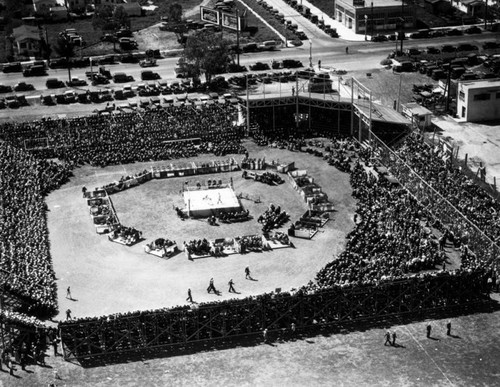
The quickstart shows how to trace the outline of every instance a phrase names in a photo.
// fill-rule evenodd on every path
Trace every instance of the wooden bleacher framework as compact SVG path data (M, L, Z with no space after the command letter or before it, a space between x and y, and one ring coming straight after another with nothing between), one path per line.
M420 316L437 311L448 311L487 302L489 298L484 273L478 272L463 274L427 276L362 287L331 288L312 294L297 293L293 295L286 293L268 294L249 299L206 305L192 309L188 307L180 309L149 311L121 317L111 317L97 320L66 321L60 325L64 358L68 360L81 360L133 351L138 352L159 348L175 351L195 343L214 343L218 340L261 335L264 328L271 333L287 331L294 322L298 331L324 327L338 328L368 320L380 320L393 316Z

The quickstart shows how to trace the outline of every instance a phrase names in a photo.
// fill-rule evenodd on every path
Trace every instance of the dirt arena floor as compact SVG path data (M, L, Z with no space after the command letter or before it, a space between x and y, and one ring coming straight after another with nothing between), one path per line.
M281 206L294 219L305 211L305 205L289 183L274 187L241 178L241 172L191 177L193 181L211 178L226 180L233 176L235 192L261 197L261 204L243 199L242 203L255 219L248 222L214 227L197 220L180 221L171 206L183 204L180 188L186 179L156 180L112 196L120 221L143 231L146 240L132 247L116 244L95 233L87 207L81 193L82 186L97 187L153 165L163 165L167 163L142 163L104 168L83 167L75 170L75 178L47 198L49 226L53 258L59 289L60 319L69 307L76 317L99 315L132 310L167 307L185 303L187 287L191 287L195 301L204 302L229 298L226 283L232 277L239 295L231 297L244 297L281 288L285 290L307 283L323 265L344 249L345 236L353 227L352 217L355 206L347 175L326 164L324 160L308 154L259 147L247 142L251 157L264 157L268 160L294 161L299 169L307 169L336 205L331 222L310 241L293 238L296 248L190 261L182 253L166 261L143 252L144 244L158 237L174 239L177 243L194 238L246 235L261 232L256 220L270 202ZM69 363L47 351L46 367L27 367L27 371L16 370L16 378L0 371L0 386L46 386L50 383L60 386L403 386L500 386L500 308L494 307L474 314L449 318L437 316L431 320L411 322L397 320L359 328L353 331L330 332L307 337L299 334L291 341L268 344L244 343L224 349L200 348L172 356L166 353L156 353L149 357L119 358L116 363L98 363L91 366ZM397 332L398 347L383 346L386 329ZM206 289L210 277L214 277L216 286L222 290L222 296L208 295ZM244 280L244 266L249 266L258 282ZM71 286L75 301L66 300L65 293L66 286ZM425 327L430 322L433 328L431 340L425 337ZM445 323L452 322L452 336L445 336ZM198 160L211 160L210 156L204 155Z
M187 289L191 288L194 300L199 303L236 297L244 297L280 289L287 290L302 286L314 278L315 273L344 248L346 234L353 228L353 213L355 206L347 174L327 165L324 160L308 154L258 147L251 141L247 145L251 157L294 162L297 168L306 170L324 190L336 207L325 227L311 240L293 239L295 247L264 252L232 255L222 258L206 258L189 261L183 252L167 260L144 253L144 245L160 237L175 240L179 246L192 239L231 237L260 234L262 226L256 220L272 202L290 214L291 219L296 219L306 211L306 204L288 182L278 186L272 186L241 178L241 172L236 172L181 178L155 180L111 196L121 223L141 230L146 240L131 247L109 242L106 236L96 234L89 213L89 209L81 193L82 186L89 188L102 186L119 179L123 175L136 173L153 165L168 165L170 162L138 163L101 169L88 166L77 169L71 181L47 198L49 229L54 266L58 281L60 319L64 318L66 309L70 308L74 317L93 316L121 312L169 307L185 303ZM247 222L209 226L205 220L182 220L176 216L173 206L183 207L182 187L187 180L193 185L213 178L227 182L232 178L235 193L260 199L260 203L244 199L240 202L254 218ZM222 292L221 296L206 293L210 277ZM232 278L239 295L230 295L227 291L227 283ZM244 269L248 265L256 281L245 280ZM67 286L71 286L74 302L65 298ZM201 155L198 160L209 161L210 155ZM289 222L280 230L286 231ZM177 162L182 163L190 160L184 159Z

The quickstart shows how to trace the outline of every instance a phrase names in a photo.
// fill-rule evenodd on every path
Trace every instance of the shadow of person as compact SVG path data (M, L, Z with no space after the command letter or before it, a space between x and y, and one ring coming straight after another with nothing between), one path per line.
M457 335L454 335L450 334L449 336L456 339L461 339L461 337Z
M258 282L258 280L252 277L250 277L249 280L253 281Z
M393 345L395 348L406 348L404 345L397 343Z
M436 341L440 341L440 339L439 338L431 337L433 336L429 336L426 338Z

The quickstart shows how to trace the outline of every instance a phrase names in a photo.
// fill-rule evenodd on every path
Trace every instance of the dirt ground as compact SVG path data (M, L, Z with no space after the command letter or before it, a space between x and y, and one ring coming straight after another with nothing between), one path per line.
M89 316L143 309L151 309L184 304L187 289L191 287L195 301L204 302L230 298L225 286L231 277L241 298L279 288L286 290L304 285L314 278L315 273L343 249L346 234L353 228L352 216L355 204L351 192L348 175L326 165L324 160L305 153L290 152L258 147L249 141L246 145L252 157L264 157L268 160L295 161L297 168L306 170L324 190L336 207L329 223L311 240L293 239L296 248L229 256L224 258L208 258L189 261L183 253L166 260L144 253L144 245L159 237L175 240L179 246L190 239L232 237L261 233L261 225L256 221L270 203L278 204L295 220L306 211L306 204L288 182L274 187L241 178L241 172L194 177L191 182L215 178L228 182L233 177L235 193L260 197L261 204L242 199L242 205L249 210L254 219L248 222L210 226L203 220L180 220L175 214L173 206L183 207L182 196L179 192L187 179L154 180L135 188L113 195L112 199L121 223L141 230L146 241L131 247L109 242L105 236L97 235L91 222L88 208L81 194L82 185L91 188L101 186L116 180L124 175L136 173L152 165L162 165L167 163L138 163L101 169L85 166L75 171L75 177L67 184L47 197L49 227L53 260L58 281L61 318L69 307L75 317ZM223 291L220 297L205 293L211 276L215 281L215 285ZM259 281L244 281L244 269L247 265L251 268L252 274ZM70 285L75 302L65 299L65 288ZM210 159L207 154L200 158L205 161ZM282 230L286 231L289 222Z

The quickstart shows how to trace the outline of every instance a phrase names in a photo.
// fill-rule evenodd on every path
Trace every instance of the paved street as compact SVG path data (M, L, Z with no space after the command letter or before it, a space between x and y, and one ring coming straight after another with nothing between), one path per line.
M269 62L274 59L279 60L290 58L301 60L304 66L308 66L310 54L312 53L312 63L316 64L319 59L324 67L330 67L351 71L368 70L377 68L381 60L389 53L395 49L395 42L374 43L370 42L346 42L341 39L328 38L314 39L311 50L307 41L302 47L288 48L271 52L261 52L241 55L240 63L247 66L258 61ZM484 41L494 40L498 36L489 33L479 35L403 41L405 48L411 47L424 48L428 46L440 46L444 44L458 44L467 42L481 46ZM46 90L45 83L48 78L57 78L66 81L68 77L66 69L49 70L48 76L36 77L23 77L20 73L0 74L0 84L10 85L12 86L21 81L34 84L36 90L30 94L37 95ZM176 81L174 70L178 57L158 60L158 66L150 69L159 73L164 80L171 81ZM140 74L143 69L137 64L122 63L106 67L113 73L123 72L134 77L135 83L141 83ZM77 76L85 79L85 72L91 69L87 68L71 69L72 76ZM108 85L101 85L95 89L123 87L122 83L117 85L112 82ZM349 55L345 55L345 46L349 46ZM90 86L83 89L94 89ZM226 78L231 75L225 74ZM328 41L328 46L324 44Z

